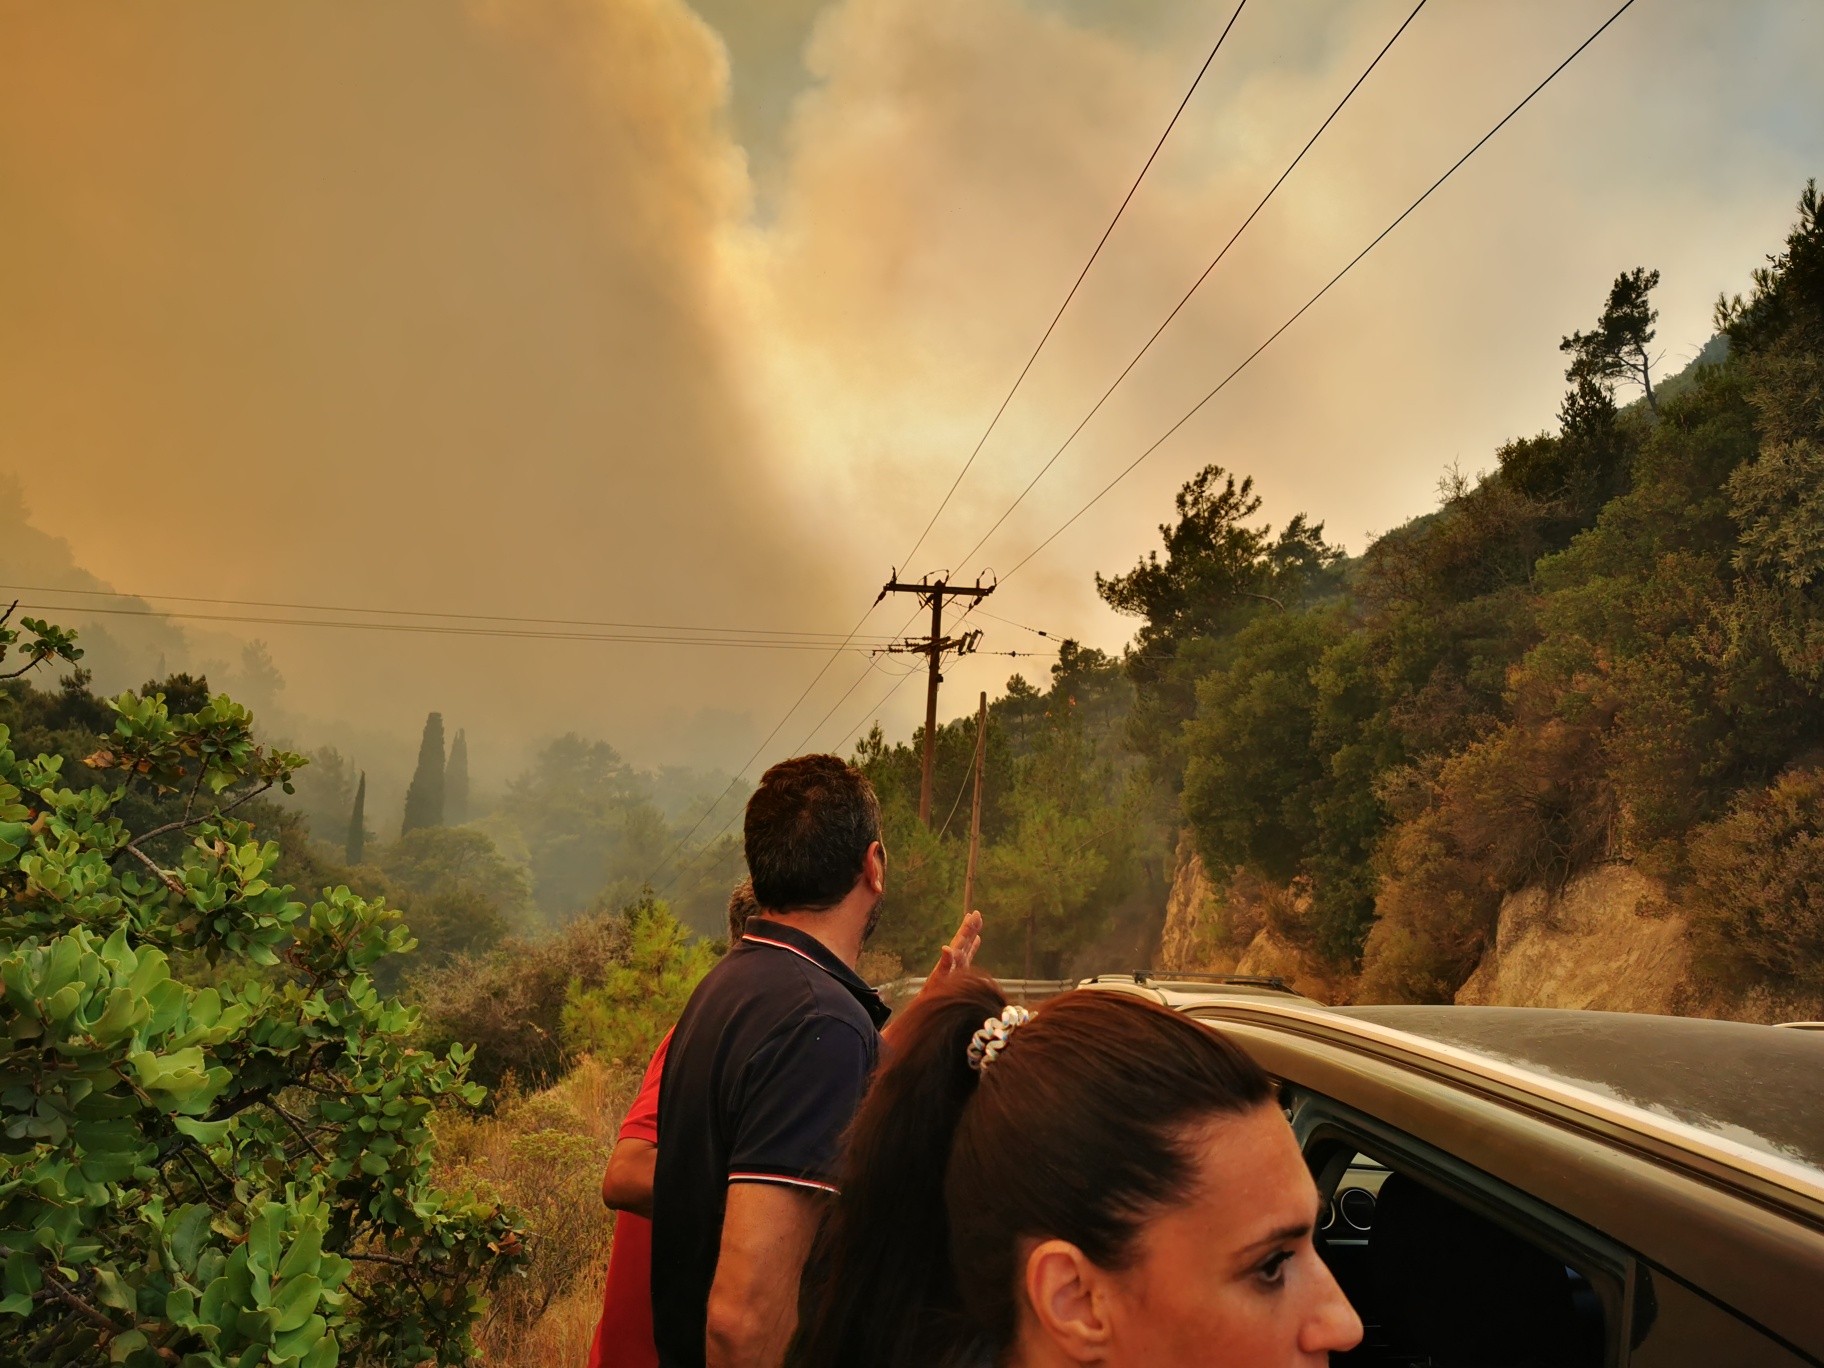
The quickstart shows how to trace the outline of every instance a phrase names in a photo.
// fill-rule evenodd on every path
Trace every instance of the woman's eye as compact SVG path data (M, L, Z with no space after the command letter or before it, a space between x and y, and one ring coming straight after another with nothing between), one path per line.
M1257 1276L1265 1283L1276 1285L1283 1281L1284 1269L1293 1256L1293 1251L1279 1251L1268 1258L1257 1270Z

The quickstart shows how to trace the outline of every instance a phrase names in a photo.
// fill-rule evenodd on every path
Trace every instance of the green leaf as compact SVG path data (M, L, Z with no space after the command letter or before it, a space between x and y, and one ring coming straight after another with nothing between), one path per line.
M277 1271L279 1278L290 1278L299 1274L317 1272L322 1250L323 1232L320 1227L313 1225L307 1227L294 1238Z
M9 1293L29 1296L39 1290L42 1285L42 1276L36 1261L24 1251L16 1250L5 1259L4 1282Z
M335 1368L339 1359L339 1345L336 1337L333 1332L324 1334L303 1357L298 1368Z
M60 1023L66 1019L75 1011L81 1000L82 993L80 985L72 983L66 985L45 999L42 1010L45 1017L53 1023Z
M302 1274L286 1280L274 1294L273 1305L278 1313L278 1320L275 1329L280 1334L295 1330L306 1322L314 1312L323 1290L321 1282L313 1274Z
M113 1337L109 1343L109 1358L112 1363L123 1363L133 1354L148 1347L148 1340L145 1334L138 1330L131 1330Z
M182 1286L173 1288L167 1294L165 1304L166 1319L175 1325L186 1327L194 1323L197 1306L197 1297L191 1289Z
M200 1253L208 1230L211 1212L209 1207L200 1203L186 1206L168 1226L170 1247L180 1269L187 1274L196 1272Z
M204 1144L212 1144L218 1142L232 1130L235 1124L235 1118L231 1117L216 1122L206 1122L187 1117L180 1116L173 1119L173 1123L176 1129L183 1134Z
M136 1309L136 1300L133 1290L113 1268L97 1267L94 1272L98 1288L97 1300L105 1305L132 1315Z

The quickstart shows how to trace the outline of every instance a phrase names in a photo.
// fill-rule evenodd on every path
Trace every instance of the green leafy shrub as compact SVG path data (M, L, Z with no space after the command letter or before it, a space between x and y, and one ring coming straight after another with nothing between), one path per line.
M537 940L508 940L487 953L458 955L448 963L412 976L407 991L423 1012L426 1041L440 1048L459 1041L471 1047L470 1073L491 1088L511 1076L523 1087L538 1087L557 1079L575 1062L576 1055L565 1042L562 1018L572 980L585 988L597 986L625 954L626 930L619 915L601 910L578 918L551 935Z
M631 1066L643 1066L682 1011L695 987L721 955L717 943L699 940L659 902L645 898L623 912L625 944L618 962L606 967L598 984L586 987L580 978L572 978L567 986L561 1020L564 1041L571 1051Z
M302 758L256 745L248 711L219 695L177 716L160 693L112 700L113 736L84 763L110 781L73 787L59 755L17 756L0 724L0 1261L4 1260L0 1325L10 1355L28 1362L216 1365L463 1362L485 1292L519 1260L519 1232L499 1204L440 1189L430 1181L432 1111L481 1101L460 1048L438 1057L414 1046L416 1014L373 989L374 966L410 945L396 912L335 887L307 906L273 876L281 851L231 814L289 780ZM136 830L121 813L145 810L148 794L164 819ZM173 966L204 965L214 987L178 978Z

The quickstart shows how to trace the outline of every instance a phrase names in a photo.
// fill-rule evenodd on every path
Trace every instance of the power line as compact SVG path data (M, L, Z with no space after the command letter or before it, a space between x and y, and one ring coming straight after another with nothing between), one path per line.
M1036 485L1058 461L1204 283L1348 103L1428 2L1420 0L1359 76L1207 266L1104 392L1006 509L961 559L965 565L1006 521Z
M1058 640L1058 635L1044 629L1035 628L994 613L984 608L979 610L983 616L1002 623L1047 639ZM999 654L997 651L989 654Z
M900 563L909 565L983 448L1066 311L1122 216L1237 20L1248 0L1240 0L1195 77L1065 297L972 451L911 549Z
M710 815L738 786L749 769L819 682L885 597L884 589L850 631L848 640L831 652L818 671L737 771L723 791L657 863L642 882L650 885L662 869L673 860L708 819ZM680 865L663 889L668 890L683 870ZM709 844L720 837L734 821L732 817ZM901 631L913 620L909 615Z
M907 679L923 672L919 670L910 670L900 676L872 708L867 711L831 749L832 753L838 753L870 715L875 717ZM693 863L699 860L714 847L730 829L739 814L731 814L729 820L692 855L678 865L671 878L659 892L667 892ZM862 678L866 677L865 671Z
M832 648L828 641L784 637L694 636L678 632L665 634L562 631L540 628L472 627L427 623L404 623L322 618L291 618L241 614L226 614L24 602L23 606L40 612L135 617L264 626L298 627L495 639L573 641L606 643L720 647L746 649L826 651ZM863 648L844 641L836 650Z
M1636 2L1626 0L1520 101L1322 287L1191 408L1086 503L1014 566L1004 578L1010 578L1071 526L1182 427L1310 309L1505 126Z
M530 625L634 630L639 629L693 633L729 633L746 637L771 636L838 639L841 633L757 628L738 628L666 623L631 622L541 617L518 614L496 614L255 600L41 586L0 586L0 593L54 594L202 604L206 605L331 613L354 613L401 617L422 617L458 621L487 622L510 622ZM156 610L142 615L178 617L197 616L169 610ZM125 611L70 607L59 610L88 612Z
M1152 152L1149 156L1103 235L1030 356L974 449L910 550L900 564L909 565L953 495L997 424L1061 318L1126 208L1175 123L1231 30L1247 0L1240 0L1236 8L1212 48L1197 76ZM702 825L712 810L738 785L742 777L789 718L801 705L856 634L885 596L884 589L881 594L855 624L841 646L834 650L817 673L768 734L766 738L735 774L728 787L716 801L655 867L645 882L651 883L653 877L671 861ZM880 706L903 684L908 675L901 677L883 699ZM672 880L667 883L666 888L676 881L678 873L674 873ZM847 742L849 736L845 736L839 746ZM853 735L854 727L848 735ZM820 721L819 728L824 724Z
M876 704L857 721L832 748L832 753L838 753L870 717L877 717L881 711L907 679L920 672L912 671L901 677Z

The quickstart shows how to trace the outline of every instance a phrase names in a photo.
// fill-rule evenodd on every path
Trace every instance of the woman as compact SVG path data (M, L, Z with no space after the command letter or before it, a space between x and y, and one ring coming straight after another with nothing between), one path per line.
M980 975L961 975L950 988L914 1003L854 1122L845 1156L842 1188L806 1278L792 1362L803 1368L1033 1368L1094 1363L1114 1368L1268 1367L1322 1363L1360 1341L1361 1325L1312 1245L1318 1195L1265 1074L1226 1038L1165 1008L1107 992L1066 993L1027 1015Z

